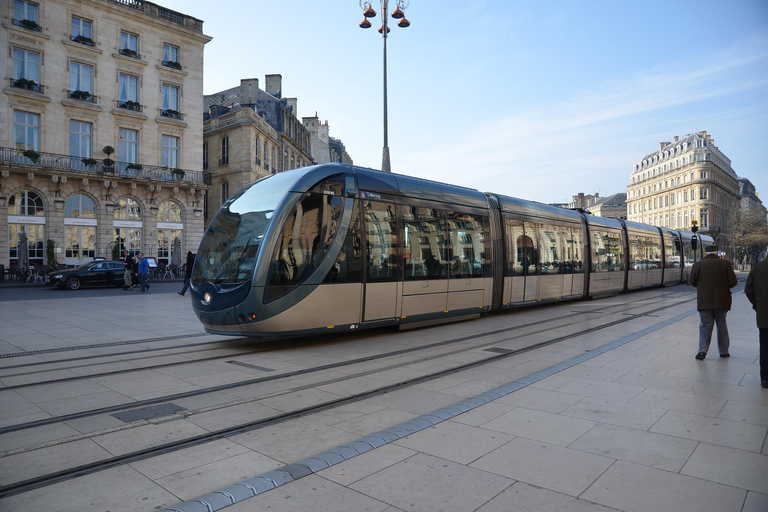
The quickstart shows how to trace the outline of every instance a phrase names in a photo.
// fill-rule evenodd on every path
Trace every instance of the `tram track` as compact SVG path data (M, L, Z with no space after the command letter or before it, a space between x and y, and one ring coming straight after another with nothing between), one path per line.
M362 392L250 422L219 429L211 432L113 457L17 482L0 487L0 499L118 466L173 452L205 443L260 429L265 427L360 401L432 380L493 363L550 345L628 322L674 306L681 305L696 299L692 298L671 304L666 304L651 310L610 321L578 331L507 351L481 360L460 364L453 367ZM557 326L523 335L527 337L561 327ZM488 345L506 342L515 337L502 340L494 340ZM481 335L503 332L510 329L499 329ZM442 354L436 356L427 356L424 360L446 356ZM334 381L358 377L354 375L336 379ZM362 372L368 374L383 370L381 369ZM322 384L315 383L305 387L315 387ZM481 348L473 345L472 349Z
M471 340L535 326L541 324L537 320L527 323L480 333L475 335L458 337L421 346L397 350L383 353L284 373L215 386L207 388L105 407L8 426L0 428L0 435L13 432L104 414L110 414L218 392L230 390L251 385L281 380L345 367L446 346ZM554 325L550 325L544 328L502 340L495 340L467 348L463 346L460 350L440 354L404 363L400 362L392 367L397 367L442 357L499 343L513 341L523 337L542 334L552 330L561 329L563 325ZM29 384L5 388L2 391L39 386L56 383L56 380L33 384ZM666 306L640 314L634 314L618 321L622 322L645 316L670 306ZM556 320L566 320L573 317L583 316L582 311L561 316ZM350 375L348 379L386 370L380 368L376 370ZM94 376L84 376L80 378L64 380L80 380L94 378ZM141 371L172 365L172 364L146 368L142 368ZM695 299L686 299L674 305L678 305ZM124 373L136 370L128 370L114 373ZM233 357L227 354L224 359ZM324 385L316 383L312 386Z
M128 355L136 355L161 351L170 351L181 348L187 348L200 347L200 344L188 344L171 347L155 348L138 351L129 351L39 362L0 367L0 379L8 379L32 375L40 375L48 373L74 370L120 363L125 364L154 358L155 356L146 356L62 367L7 374L3 375L4 371L33 366L52 365L70 362L107 358ZM52 384L56 384L157 369L173 367L189 364L204 362L210 362L239 356L270 352L274 350L274 345L267 348L260 348L218 356L168 363L97 373L86 374L69 377L6 386L1 390L13 390ZM253 341L253 338L245 337L220 342L219 346L168 354L168 356L184 356L188 354L209 351L218 351L227 347L222 345L236 344ZM308 338L300 337L276 341L281 344L290 343L291 346L310 344L316 342L316 337ZM616 308L623 307L623 303L609 306L603 309L594 309L591 313L601 313ZM565 318L582 315L581 311L560 317ZM148 340L135 340L127 343L139 343ZM676 295L680 293L670 292L662 295Z

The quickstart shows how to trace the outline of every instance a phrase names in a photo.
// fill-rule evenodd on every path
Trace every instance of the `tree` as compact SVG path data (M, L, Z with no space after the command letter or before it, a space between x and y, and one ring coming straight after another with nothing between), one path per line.
M733 214L734 254L739 264L745 260L747 264L755 264L758 260L758 256L764 253L768 245L768 224L765 211L760 208L749 208L751 209L737 208Z

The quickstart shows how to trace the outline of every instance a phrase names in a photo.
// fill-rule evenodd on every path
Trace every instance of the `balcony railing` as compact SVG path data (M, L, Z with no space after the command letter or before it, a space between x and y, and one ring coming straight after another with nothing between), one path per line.
M127 48L123 48L119 50L119 53L124 56L136 59L141 59L141 55L137 52L131 49Z
M77 173L93 173L110 177L122 177L128 179L146 179L155 181L178 182L193 184L209 184L210 179L201 171L173 169L157 166L133 164L126 162L115 162L111 165L105 165L102 160L49 153L30 151L25 151L21 149L0 147L0 165L7 166L18 166Z
M44 92L44 86L33 81L23 78L9 78L11 87L27 90L43 94Z
M182 68L181 64L177 61L173 61L163 60L162 63L163 66L178 70L181 70Z
M95 42L90 38L86 36L82 35L70 35L70 40L78 43L92 47L96 46L95 45Z
M184 116L184 114L172 109L163 109L161 112L161 116L166 117L173 119L183 120Z
M20 20L14 18L12 21L14 25L22 27L26 29L41 32L41 27L36 21L26 19Z
M97 98L98 97L87 91L79 90L68 90L69 98L92 103L97 104Z
M123 109L139 112L143 112L143 106L137 102L129 100L125 101L121 100L117 100L117 107Z

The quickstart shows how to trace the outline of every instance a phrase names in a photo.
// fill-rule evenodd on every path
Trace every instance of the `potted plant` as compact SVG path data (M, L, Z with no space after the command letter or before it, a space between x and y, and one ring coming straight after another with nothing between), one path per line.
M174 178L179 180L183 179L185 175L185 171L181 169L174 169L171 171Z
M112 260L120 260L120 248L119 243L116 242L112 244L111 255Z
M180 63L175 61L164 61L163 63L165 66L180 70L182 67Z
M78 35L73 38L73 41L90 46L94 46L95 44L93 40L89 37L82 35Z
M114 161L110 159L110 155L114 153L115 149L111 146L107 145L102 149L103 153L107 155L107 158L103 160L103 163L105 167L111 169L114 165Z
M30 90L37 90L38 84L32 80L30 80L23 78L19 78L14 80L13 85L15 87Z
M180 112L176 110L172 109L166 109L162 111L162 115L166 117L177 119L180 118Z
M143 169L142 165L140 164L129 163L126 168L129 169L133 170L137 170L139 171Z
M138 58L138 53L135 51L131 49L127 48L123 48L120 50L120 54L134 58Z
M128 101L122 101L119 103L119 107L130 110L136 111L140 111L140 109L141 105L137 102L130 100L126 100Z
M89 101L92 96L91 92L80 90L75 90L70 93L71 98L85 101Z
M89 157L84 157L86 158L82 158L82 163L87 166L89 167L97 164L98 163L97 160Z
M23 27L31 30L40 31L40 25L36 22L32 20L24 19L19 21L19 25Z
M46 245L46 252L48 264L54 270L58 263L55 250L56 242L48 238Z
M36 164L38 163L41 154L32 149L28 149L23 152L23 155L31 160Z

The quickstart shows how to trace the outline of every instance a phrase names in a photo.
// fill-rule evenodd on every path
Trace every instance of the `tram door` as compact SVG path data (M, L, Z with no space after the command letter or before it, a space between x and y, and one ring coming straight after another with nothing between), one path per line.
M363 321L375 321L395 318L397 314L398 260L398 230L394 204L382 202L365 200L364 205L364 212L366 241L365 260Z

